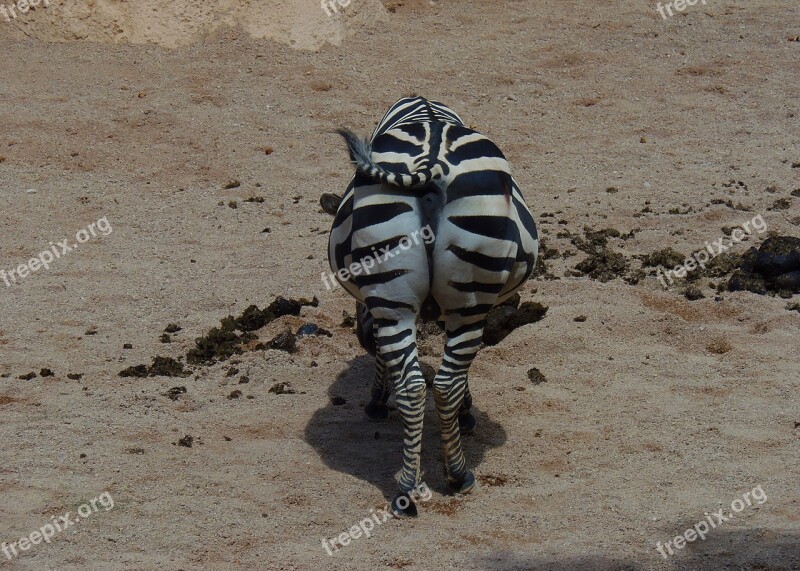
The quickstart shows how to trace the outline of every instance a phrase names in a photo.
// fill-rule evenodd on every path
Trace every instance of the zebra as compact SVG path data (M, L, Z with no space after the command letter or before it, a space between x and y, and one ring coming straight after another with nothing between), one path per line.
M515 293L531 275L538 256L538 237L534 220L499 148L485 136L467 127L455 111L440 103L416 96L401 98L386 112L369 139L362 139L347 129L336 130L345 140L356 172L342 197L327 192L320 198L323 210L334 216L328 244L329 264L342 286L357 300L357 335L362 346L375 356L376 368L371 398L364 411L371 420L385 420L390 413L386 403L393 388L404 431L404 452L398 492L391 501L392 512L398 517L418 515L413 494L421 482L421 440L427 386L419 364L416 340L417 319L442 323L447 338L442 362L432 384L441 433L447 482L452 492L466 494L476 485L475 475L466 464L460 435L476 427L466 374L481 345L486 316L490 309ZM433 229L435 241L407 248L410 235L426 224ZM395 252L368 271L358 271L359 263L378 252Z

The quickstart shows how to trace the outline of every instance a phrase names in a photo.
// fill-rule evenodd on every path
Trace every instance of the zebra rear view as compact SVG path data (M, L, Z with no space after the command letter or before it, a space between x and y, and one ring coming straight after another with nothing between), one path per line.
M366 414L375 421L388 418L387 400L392 389L404 427L404 454L398 494L391 503L395 515L417 515L413 497L421 478L420 460L426 385L419 365L416 341L416 319L443 321L446 337L443 360L432 384L439 418L448 484L454 492L467 493L475 484L475 476L467 467L462 449L461 432L474 428L467 374L482 341L485 318L490 309L513 294L530 277L537 259L538 242L535 224L501 151L486 137L466 127L457 114L444 105L418 97L400 99L386 113L369 139L362 139L344 129L338 131L345 139L357 173L338 202L329 242L329 263L343 287L358 300L358 330L360 343L376 356L376 376Z

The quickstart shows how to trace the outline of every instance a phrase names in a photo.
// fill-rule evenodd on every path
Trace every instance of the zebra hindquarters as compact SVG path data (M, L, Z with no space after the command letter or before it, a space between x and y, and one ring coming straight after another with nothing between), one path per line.
M374 268L354 279L360 295L372 319L377 361L380 365L384 382L394 389L397 408L402 418L404 429L403 464L399 482L400 494L393 499L392 508L399 515L412 515L416 512L411 498L421 482L421 443L426 391L425 381L419 364L416 340L416 320L423 302L428 296L430 288L428 253L420 232L422 223L419 214L419 197L390 192L384 185L381 189L381 194L365 192L355 198L352 243L352 260L356 262L371 255L375 261ZM376 384L372 398L380 404L385 404L385 393L380 393Z

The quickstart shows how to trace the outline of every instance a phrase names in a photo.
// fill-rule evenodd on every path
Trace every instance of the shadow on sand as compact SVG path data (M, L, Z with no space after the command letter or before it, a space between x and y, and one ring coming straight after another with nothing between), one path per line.
M334 470L352 475L379 488L388 500L397 490L395 476L401 468L403 433L401 420L393 405L393 397L389 402L391 412L388 421L376 423L368 420L363 410L368 401L374 372L374 358L364 355L351 360L346 370L333 382L328 391L328 396L345 398L346 404L336 406L329 401L327 406L316 411L305 429L305 439L318 453L327 466ZM422 449L423 481L435 492L448 493L443 466L439 427L431 388L428 388ZM474 405L472 411L478 420L474 434L464 436L465 453L469 467L474 470L478 469L487 450L503 445L506 440L506 431L481 410L479 397L473 392ZM473 387L479 379L472 378Z

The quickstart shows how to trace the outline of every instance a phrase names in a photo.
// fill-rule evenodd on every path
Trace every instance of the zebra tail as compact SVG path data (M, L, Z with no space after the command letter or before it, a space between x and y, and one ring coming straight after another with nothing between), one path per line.
M372 159L372 147L369 140L361 138L348 129L341 128L335 131L344 138L348 146L351 160L359 172L372 179L386 184L406 188L420 188L426 186L432 178L430 171L416 172L409 174L393 172L375 163Z

